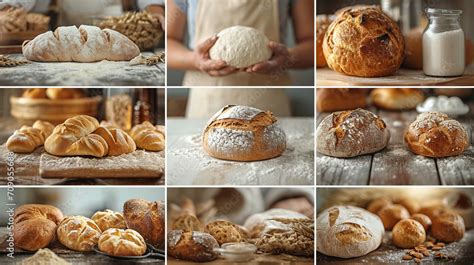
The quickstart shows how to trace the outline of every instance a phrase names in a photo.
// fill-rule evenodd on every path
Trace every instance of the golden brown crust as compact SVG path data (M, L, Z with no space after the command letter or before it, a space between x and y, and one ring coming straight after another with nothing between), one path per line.
M238 226L228 221L224 220L216 220L211 222L206 225L206 231L217 240L220 246L225 243L236 242L240 242L244 241L244 237L240 232L240 230Z
M219 246L218 242L211 235L207 233L192 231L185 232L181 230L173 230L168 233L168 255L178 259L181 259L196 262L206 262L214 260L218 258L218 253L214 252L214 248L218 248Z
M326 60L329 67L334 70L348 75L364 77L375 77L391 75L399 69L404 57L404 40L401 32L397 24L388 16L382 12L380 8L374 7L362 7L358 8L350 8L343 10L333 23L329 27L325 36L323 44L323 49Z
M47 97L46 93L46 89L44 88L31 88L26 90L25 90L22 95L22 97L27 98L41 98L46 99Z
M316 20L316 64L317 68L323 67L327 66L326 60L324 56L323 47L323 42L325 34L330 24L334 21L335 17L336 16L323 14L321 15L317 15Z
M432 222L430 218L426 215L421 213L416 213L411 215L410 219L412 219L419 222L423 227L425 230L425 232L428 232L432 224Z
M136 231L142 235L146 242L160 249L164 247L165 233L165 215L164 204L162 201L152 202L141 199L132 199L125 202L123 212L127 227Z
M377 88L372 91L370 95L373 104L379 108L390 110L407 110L416 108L418 104L423 102L424 98L424 94L422 90L411 88Z
M317 112L331 112L336 111L351 110L359 108L365 108L367 105L367 90L363 89L353 88L317 88L316 104Z
M67 88L50 88L46 89L46 94L49 99L71 99L82 98L84 97L84 93L81 89Z
M103 211L97 211L91 218L98 226L101 230L101 231L105 231L110 228L125 229L127 228L124 218L122 213L113 211L108 209L107 209Z
M18 153L30 153L34 151L38 147L43 145L48 137L53 133L54 125L48 122L44 121L37 120L32 126L23 126L7 139L6 145L7 149L13 152Z
M392 203L392 202L389 198L385 197L382 197L375 199L370 202L367 207L367 210L375 214L377 214L379 210L388 205L391 205Z
M47 247L56 237L56 228L63 218L62 212L57 208L51 205L33 204L25 204L15 209L14 218L14 234L15 246L26 250L33 251Z
M404 140L407 146L413 153L429 157L440 157L455 156L461 154L468 146L468 136L464 126L457 121L448 117L447 115L439 112L428 112L419 115L415 121L410 125L404 136Z
M407 209L410 214L414 214L418 212L420 210L420 206L418 202L415 200L409 197L400 197L396 199L395 198L394 202L403 206Z
M459 215L451 212L448 212L441 214L433 219L432 227L431 232L434 237L439 240L448 243L453 242L461 240L464 236L465 230L465 226L463 218Z
M386 230L392 230L396 223L398 223L400 220L407 219L411 216L410 215L407 209L401 205L397 204L391 204L393 205L388 205L384 207L377 213L378 215L381 219L383 223Z
M81 251L90 251L93 246L97 244L102 231L100 229L94 221L86 217L82 216L68 216L62 220L57 229L57 235L59 242L68 248L72 250Z
M141 124L136 125L130 130L130 135L133 139L138 147L145 150L150 151L162 151L165 147L165 137L164 130L160 130L148 122L144 122Z
M108 151L107 155L112 156L118 156L118 155L130 153L136 150L136 145L133 139L126 133L122 130L117 128L113 128L109 129L104 127L99 127L92 133L98 135L102 137L107 143L108 147Z
M110 255L117 256L141 256L146 252L147 246L142 236L137 232L131 229L122 229L110 228L102 233L99 239L98 244L100 250Z
M421 244L425 241L426 237L425 231L422 225L418 221L411 219L405 219L400 221L393 227L392 236L393 243L397 246L401 248L412 248L417 246Z

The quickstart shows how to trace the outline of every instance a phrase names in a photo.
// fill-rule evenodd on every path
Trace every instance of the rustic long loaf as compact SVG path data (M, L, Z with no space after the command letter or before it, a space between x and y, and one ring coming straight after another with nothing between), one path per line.
M37 120L32 126L22 126L19 130L15 131L13 135L8 138L6 145L7 149L16 153L30 153L34 151L38 147L44 144L46 139L52 132L54 128L54 125L48 122L41 121Z
M32 40L23 42L23 55L29 60L47 62L93 62L105 60L116 61L127 61L139 55L140 51L137 45L125 36L116 31L108 29L101 30L100 28L93 26L82 25L78 28L74 26L58 27L54 32L50 31L39 35Z

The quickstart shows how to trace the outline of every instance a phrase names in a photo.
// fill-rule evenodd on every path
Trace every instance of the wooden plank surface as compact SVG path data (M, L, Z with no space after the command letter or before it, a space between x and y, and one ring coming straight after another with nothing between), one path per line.
M466 69L464 75L459 77L439 78L441 77L431 77L424 75L422 71L405 69L400 69L393 75L385 77L368 78L348 76L332 70L328 68L318 68L316 72L316 86L378 86L382 85L389 86L437 86L441 85L446 86L474 86L474 65L472 65Z
M183 265L204 264L208 265L227 264L237 264L260 265L290 265L288 264L295 265L310 265L314 264L314 259L310 258L306 258L287 255L280 255L258 254L254 254L253 259L247 262L243 263L237 263L228 261L223 258L220 258L211 262L199 263L192 262L174 259L175 258L169 257L167 259L167 265Z
M405 250L398 248L391 243L391 232L386 232L381 246L376 250L364 256L356 258L346 259L331 257L325 255L321 253L317 252L317 256L316 261L318 265L325 264L415 264L414 261L403 261L402 258L405 254ZM472 264L474 257L474 233L474 229L470 229L466 233L464 237L461 241L448 244L446 246L441 252L454 255L456 257L455 264ZM423 259L423 264L446 264L446 261L435 261L432 256Z
M314 185L314 118L283 118L279 120L281 125L287 136L287 150L279 157L263 161L247 162L224 161L210 157L202 150L201 139L202 130L205 126L207 119L193 119L171 118L167 121L168 130L167 173L168 185L298 185Z
M131 66L128 61L115 62L109 61L102 61L91 63L61 62L50 62L46 63L34 62L19 66L2 68L0 72L0 85L5 86L108 86L163 86L165 78L165 64L161 63L153 66L139 65ZM24 56L20 54L8 55L14 59L24 59ZM146 56L153 54L148 52L143 54Z

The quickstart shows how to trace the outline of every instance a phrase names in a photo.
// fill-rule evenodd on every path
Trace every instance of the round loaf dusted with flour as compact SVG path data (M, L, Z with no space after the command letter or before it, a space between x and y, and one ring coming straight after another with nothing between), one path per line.
M217 112L209 121L203 133L202 144L205 151L211 156L220 159L238 161L253 161L269 159L279 156L286 150L286 134L279 126L276 119L270 111L263 111L252 107L242 106L228 105Z
M325 210L317 217L317 242L316 246L318 251L326 255L343 258L349 258L363 256L378 248L381 244L384 233L384 227L379 217L361 208L350 206L336 206Z
M272 52L268 46L269 40L262 32L252 27L240 26L233 26L223 30L217 34L218 39L209 52L210 58L214 60L220 59L226 62L230 66L238 68L242 68L250 66L260 62L265 61L271 58Z
M390 133L384 121L370 111L359 109L354 110L337 112L333 113L322 120L317 129L317 151L322 154L335 157L352 157L376 152L385 148L390 138Z

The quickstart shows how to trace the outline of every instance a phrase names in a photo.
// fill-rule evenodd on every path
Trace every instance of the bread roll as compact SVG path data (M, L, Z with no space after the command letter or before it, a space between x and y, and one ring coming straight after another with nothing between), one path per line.
M411 217L407 209L401 205L397 204L392 204L394 205L388 205L384 207L377 213L379 217L380 217L386 230L392 230L396 223L397 223L401 220Z
M90 251L94 245L98 243L99 238L101 234L101 230L94 221L86 217L82 216L68 216L62 220L57 229L57 236L60 243L70 249L78 251Z
M367 90L358 88L318 88L316 98L316 108L318 112L329 112L347 110L351 110L359 108L365 108L367 105Z
M228 105L217 112L208 122L204 130L202 140L203 149L211 156L220 159L238 161L253 161L269 159L280 156L286 150L286 134L279 126L276 119L270 111L263 111L252 107L242 106Z
M326 33L328 28L332 21L334 21L335 17L336 16L330 15L317 15L316 18L316 64L317 68L323 67L327 66L326 60L324 56L323 49L323 42L325 34Z
M363 7L359 8L349 8L343 11L329 27L325 36L323 44L323 49L326 60L329 67L334 70L351 76L370 77L377 77L391 75L399 69L404 57L404 40L401 32L397 24L377 7Z
M424 101L424 96L423 91L418 89L408 88L376 88L371 93L371 99L373 104L379 108L383 109L392 110L406 110L415 109L417 105Z
M26 250L33 251L47 247L56 237L56 228L63 218L62 212L57 208L51 205L33 204L25 204L15 209L13 233L15 246Z
M34 151L38 147L43 145L48 137L53 133L54 125L50 123L45 121L41 121L37 120L32 126L23 126L18 130L15 131L14 134L9 137L6 144L7 149L13 152L18 153L30 153Z
M316 246L318 251L326 255L343 258L350 258L363 256L378 248L382 242L384 231L383 225L379 217L361 208L350 206L336 206L325 210L318 216L316 225L317 233L316 237L317 241Z
M43 62L93 62L105 60L114 61L128 61L139 55L140 51L137 45L120 33L113 30L107 29L101 30L99 27L82 25L78 28L73 26L58 27L54 32L50 31L39 35L30 41L25 41L22 48L23 54L27 60Z
M206 225L206 232L207 232L216 239L220 246L221 245L226 243L235 242L241 242L245 240L242 234L241 236L240 230L236 225L228 221L224 220L216 220L211 222Z
M392 205L392 201L388 198L384 197L380 197L371 201L367 207L367 210L375 214L377 214L379 210L388 205Z
M361 155L373 153L384 149L388 144L390 137L390 133L384 121L371 112L361 109L356 110L336 112L324 118L319 125L316 132L317 151L322 154L335 157L353 157Z
M393 227L392 234L392 240L395 245L401 248L413 248L421 244L426 240L426 236L425 231L422 225L418 221L411 219L405 219L400 221Z
M214 248L218 248L219 246L218 242L210 234L201 232L191 231L185 232L181 230L173 230L168 233L168 243L167 245L168 249L167 254L175 258L196 262L206 262L214 260L218 258L218 253L214 252Z
M459 215L451 212L446 212L432 219L432 227L431 232L432 236L441 241L448 243L457 241L461 240L464 236L465 230L465 226L463 218Z
M125 202L123 210L124 217L128 228L136 231L142 235L146 242L157 248L164 248L165 232L165 207L162 201L152 202L140 199L132 199Z
M91 218L98 226L99 227L101 231L105 231L109 229L109 228L126 229L127 227L122 213L113 211L108 209L104 210L106 211L99 211L95 213L94 214Z
M122 130L117 128L108 129L104 127L98 127L93 133L101 136L106 142L108 146L108 150L107 155L112 156L118 156L118 155L130 153L136 150L136 145L133 139L126 133Z
M447 212L451 212L450 211L442 206L435 205L433 206L422 207L418 212L427 216L432 220L436 217Z
M442 157L455 156L461 154L469 146L467 132L463 125L457 121L448 117L447 115L439 112L429 112L420 114L417 118L409 127L404 136L405 143L412 152L419 155L430 157Z
M113 256L141 256L146 252L147 246L142 236L137 232L131 229L123 229L111 228L103 232L98 241L99 250Z
M412 219L420 223L423 227L426 233L427 232L428 232L431 226L432 222L430 218L427 215L419 213L415 213L410 216L410 219Z
M130 135L133 139L138 147L145 150L150 151L162 151L165 147L165 135L164 130L160 130L148 122L143 122L142 124L136 125L130 130Z
M67 88L50 88L46 89L46 94L49 99L71 99L82 98L84 97L84 93L81 89Z
M22 97L27 98L41 98L45 99L47 98L46 91L48 89L42 88L31 88L26 90L25 90L22 95Z
M399 204L406 208L410 214L414 214L420 211L420 207L419 203L415 200L409 197L400 197L396 199L393 201L397 204Z

